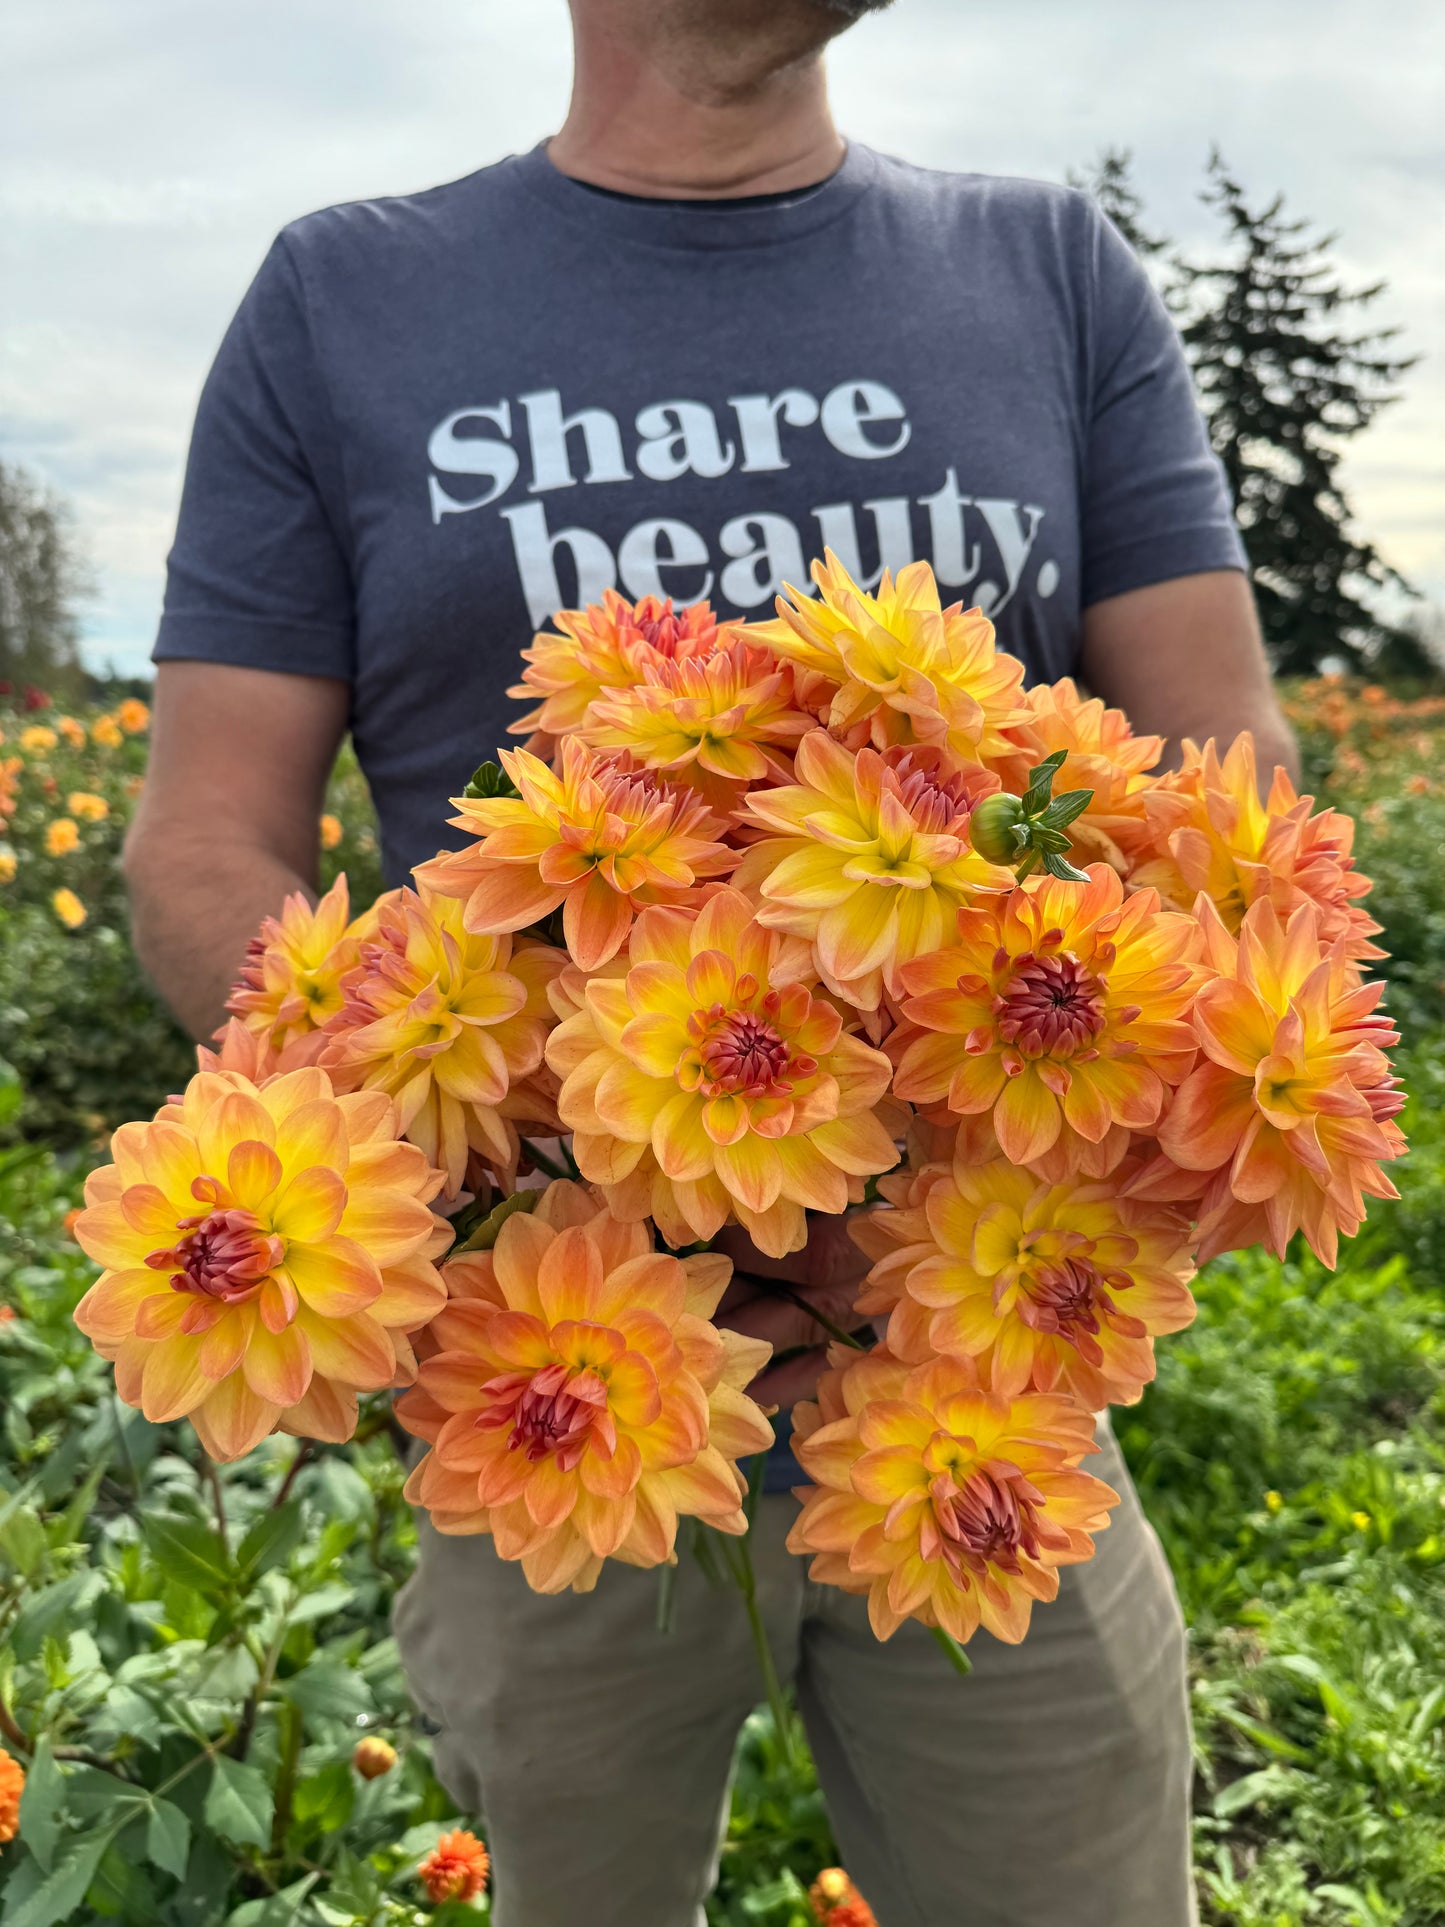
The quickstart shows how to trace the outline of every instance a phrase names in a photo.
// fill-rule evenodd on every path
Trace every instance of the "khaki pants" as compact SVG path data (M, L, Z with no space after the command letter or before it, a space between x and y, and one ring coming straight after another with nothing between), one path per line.
M974 1674L959 1679L927 1633L910 1622L886 1645L873 1639L863 1601L813 1584L783 1544L797 1504L787 1495L763 1499L753 1534L759 1588L780 1673L795 1684L843 1860L884 1927L1187 1927L1193 1920L1189 1832L1190 1755L1182 1623L1170 1576L1110 1434L1101 1430L1102 1454L1087 1465L1124 1494L1092 1562L1064 1571L1058 1601L1037 1608L1027 1640L1011 1648L980 1632L970 1644ZM496 1927L701 1927L701 1903L713 1883L734 1738L761 1691L741 1599L712 1586L686 1555L678 1575L674 1631L656 1631L657 1575L609 1564L592 1596L536 1597L486 1539L443 1539L422 1520L420 1568L397 1602L396 1630L418 1704L437 1722L436 1769L463 1811L482 1817L494 1858Z

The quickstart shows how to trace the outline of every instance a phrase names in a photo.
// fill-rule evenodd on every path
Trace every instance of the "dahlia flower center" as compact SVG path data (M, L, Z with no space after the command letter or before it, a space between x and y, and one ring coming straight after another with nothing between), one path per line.
M173 1271L172 1289L197 1293L229 1303L245 1299L282 1262L285 1246L281 1236L264 1230L255 1213L239 1207L228 1207L180 1220L177 1228L184 1234L174 1247L150 1253L144 1262L152 1269Z
M490 1399L475 1421L483 1429L509 1429L508 1450L523 1452L533 1463L551 1457L561 1471L574 1471L595 1437L609 1455L615 1449L616 1431L607 1408L607 1386L592 1369L575 1370L560 1360L531 1375L517 1374L495 1381L485 1389Z
M1097 1336L1102 1322L1114 1309L1103 1276L1091 1260L1068 1257L1033 1274L1018 1305L1019 1316L1036 1330L1061 1335L1075 1343L1082 1335Z
M816 1059L794 1052L771 1019L780 1004L779 993L770 990L762 1000L762 1012L726 1009L718 1003L706 1011L695 1011L688 1021L689 1033L697 1044L702 1071L698 1087L705 1098L727 1095L754 1097L791 1095L792 1079L810 1076L818 1069Z
M655 615L643 615L639 609L634 623L638 631L651 648L666 656L675 656L683 633L683 621L674 611L670 597Z
M1018 1574L1020 1554L1036 1558L1041 1546L1034 1505L1042 1497L1020 1477L999 1476L990 1468L975 1468L960 1483L943 1473L932 1482L933 1512L942 1536L941 1556L958 1573L981 1577L990 1564L1012 1574Z
M1067 1056L1090 1047L1105 1026L1104 985L1069 954L1043 958L1028 953L1017 960L1016 969L1001 994L993 1000L998 1035L1029 1055Z
M958 775L942 779L925 769L912 767L911 758L905 757L890 769L890 773L898 798L920 832L928 834L965 834L972 804L966 779Z

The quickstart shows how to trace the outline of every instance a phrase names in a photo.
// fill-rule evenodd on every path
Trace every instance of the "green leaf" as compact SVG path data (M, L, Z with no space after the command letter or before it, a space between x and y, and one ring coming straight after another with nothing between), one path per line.
M104 1590L105 1580L100 1572L87 1570L72 1573L29 1597L15 1622L10 1642L17 1658L23 1661L37 1658L46 1639L65 1627L78 1622L91 1602Z
M60 1831L60 1816L65 1800L65 1778L54 1758L50 1740L47 1735L38 1741L28 1770L19 1810L20 1834L43 1871L50 1872Z
M241 1541L236 1557L244 1583L250 1584L263 1573L285 1563L300 1544L305 1529L301 1502L293 1499L262 1514L251 1526Z
M309 1719L335 1719L350 1722L374 1710L374 1702L369 1687L362 1676L343 1662L323 1655L315 1659L294 1676L278 1683L280 1692Z
M165 1799L157 1797L152 1804L147 1822L146 1849L149 1861L179 1879L185 1878L190 1842L190 1822L180 1808Z
M236 1575L219 1535L211 1528L193 1519L171 1515L152 1515L141 1519L142 1530L152 1556L165 1574L182 1586L211 1599L229 1590Z
M302 1779L295 1790L293 1812L296 1822L303 1827L311 1826L323 1833L338 1833L349 1819L355 1799L356 1782L349 1762L335 1761Z
M258 1769L219 1755L214 1761L213 1774L204 1805L204 1815L207 1825L224 1838L238 1844L269 1847L273 1814L273 1796L266 1778Z
M529 1212L533 1210L541 1194L535 1190L519 1190L500 1202L470 1233L464 1241L455 1247L451 1255L466 1252L491 1250L495 1245L501 1227L510 1216L518 1212Z
M1081 815L1093 799L1094 791L1090 789L1080 789L1062 793L1052 799L1042 817L1042 822L1049 828L1062 829Z
M276 1894L244 1903L226 1916L225 1927L289 1927L300 1918L302 1905L320 1876L313 1872Z
M476 769L464 789L463 796L473 799L504 797L518 797L520 793L509 777L495 762L485 761Z
M37 1884L15 1880L7 1887L5 1911L0 1918L0 1927L50 1927L67 1920L80 1907L114 1833L114 1826L68 1838L53 1867Z
M46 1533L38 1513L30 1505L20 1505L11 1510L0 1526L0 1556L23 1578L31 1578L43 1560L48 1549Z

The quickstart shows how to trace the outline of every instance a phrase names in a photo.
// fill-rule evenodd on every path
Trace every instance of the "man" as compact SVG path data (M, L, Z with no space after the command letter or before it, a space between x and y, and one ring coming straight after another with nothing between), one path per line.
M153 767L127 856L141 956L198 1037L212 1030L253 927L315 873L317 807L337 743L349 726L372 784L392 881L443 841L447 799L516 715L501 695L533 626L611 584L758 617L827 543L861 577L925 556L949 595L983 606L1035 678L1075 671L1146 731L1226 737L1252 727L1266 767L1293 754L1266 672L1238 541L1174 334L1127 247L1082 196L1030 183L922 172L841 142L828 111L820 50L871 0L572 0L578 69L570 114L551 144L426 195L333 209L294 224L275 244L225 341L200 406L160 638ZM857 1601L813 1588L782 1546L794 1501L766 1498L757 1530L763 1599L780 1666L795 1682L846 1861L885 1927L1182 1927L1191 1918L1183 1633L1166 1569L1105 1428L1097 1470L1125 1492L1111 1529L1016 1650L978 1636L973 1678L959 1682L917 1626L879 1646ZM733 1739L758 1690L742 1609L684 1561L673 1634L655 1631L655 1577L610 1568L592 1597L535 1598L483 1540L441 1540L423 1526L421 1566L397 1617L418 1700L438 1722L437 1766L463 1806L484 1812L496 1860L498 1927L683 1927L703 1915ZM835 1221L822 1223L787 1274L836 1310L861 1269ZM786 1347L816 1335L770 1300L734 1293L731 1320ZM758 1394L785 1406L811 1390L818 1354L765 1373Z

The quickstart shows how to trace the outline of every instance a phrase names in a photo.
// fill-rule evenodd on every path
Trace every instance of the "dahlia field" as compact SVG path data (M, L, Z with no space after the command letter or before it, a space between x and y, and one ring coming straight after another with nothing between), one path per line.
M37 691L0 709L0 1927L111 1920L143 1927L325 1927L487 1919L485 1815L456 1815L432 1775L425 1727L409 1707L389 1631L389 1605L414 1556L401 1431L385 1398L364 1400L356 1436L343 1447L273 1437L235 1466L205 1459L188 1425L155 1425L116 1398L111 1374L71 1321L97 1271L70 1237L83 1181L113 1128L183 1087L194 1059L141 980L125 938L118 846L144 780L148 716L138 697L68 712ZM1198 1322L1160 1349L1157 1379L1114 1421L1178 1579L1193 1635L1199 1903L1211 1927L1425 1927L1445 1920L1445 1326L1437 1280L1445 1275L1445 781L1435 774L1445 734L1445 699L1332 679L1292 687L1288 701L1306 752L1306 791L1358 818L1358 866L1370 876L1409 1105L1398 1203L1377 1207L1331 1273L1296 1240L1283 1260L1250 1251L1218 1258L1197 1278ZM803 1741L760 1709L740 1735L732 1819L711 1917L716 1927L862 1927L872 1916L837 1861ZM380 889L365 785L343 756L318 830L326 882L345 868L354 909Z

